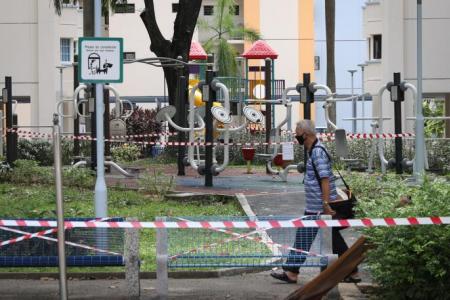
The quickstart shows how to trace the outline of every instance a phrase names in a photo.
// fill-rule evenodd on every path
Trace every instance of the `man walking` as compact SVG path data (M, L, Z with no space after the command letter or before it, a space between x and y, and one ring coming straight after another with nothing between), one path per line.
M315 129L314 122L310 120L302 120L297 123L296 130L296 138L299 144L304 146L308 153L308 157L306 163L306 169L304 177L304 183L306 202L306 206L304 215L312 218L321 214L335 215L335 211L331 209L329 202L336 201L338 197L330 159L325 148L317 138ZM295 251L291 251L283 268L284 272L280 273L271 273L271 277L290 283L296 283L300 267L297 266L303 263L306 258ZM297 228L294 248L309 251L318 231L318 228L313 227ZM348 248L344 241L338 230L333 230L333 252L337 252L340 255Z

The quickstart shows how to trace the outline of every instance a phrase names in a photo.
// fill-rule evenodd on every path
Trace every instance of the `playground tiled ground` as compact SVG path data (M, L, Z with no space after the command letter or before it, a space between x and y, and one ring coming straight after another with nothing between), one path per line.
M213 177L213 187L206 187L204 176L201 176L191 168L187 167L185 169L186 176L177 176L177 168L173 165L157 165L144 171L151 173L161 171L167 175L173 175L176 179L175 191L180 192L184 192L208 194L233 195L237 193L241 193L245 195L270 194L295 193L303 191L302 178L300 174L292 172L288 177L287 182L283 182L279 176L266 174L264 169L260 167L253 170L253 174L246 174L246 167L239 167L235 166L228 168L218 176ZM106 176L108 186L119 185L125 187L137 188L137 178L126 178L120 175L114 173ZM139 176L144 175L142 170Z

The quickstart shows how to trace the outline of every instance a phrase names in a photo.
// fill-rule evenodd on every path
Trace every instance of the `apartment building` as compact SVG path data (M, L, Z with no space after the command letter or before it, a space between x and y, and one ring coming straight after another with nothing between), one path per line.
M381 86L393 80L393 72L401 72L403 79L417 86L417 0L373 0L366 2L363 13L364 23L364 34L368 41L367 54L369 58L367 62L366 73L364 85L366 90L374 95L373 108L374 116L382 115L393 119L385 122L385 131L390 132L394 131L393 105L387 92L383 98L383 108L380 113L379 100L375 96ZM437 105L443 105L446 115L450 115L450 64L449 48L450 44L450 36L447 31L450 26L450 2L446 0L434 0L432 1L423 1L423 101ZM413 116L415 105L411 93L407 92L405 101L402 108L402 120L404 131L414 131L414 121L406 119ZM447 121L447 137L450 133L450 125Z
M21 126L38 125L44 126L52 124L52 115L60 98L60 71L58 67L64 68L63 86L64 96L69 98L73 93L73 70L72 66L73 56L76 50L77 40L82 33L82 13L77 5L65 5L61 17L56 14L51 2L47 1L27 0L1 1L0 18L0 35L2 42L0 49L0 86L4 86L4 76L11 76L13 83L13 98L19 101L16 111L19 116L18 121Z

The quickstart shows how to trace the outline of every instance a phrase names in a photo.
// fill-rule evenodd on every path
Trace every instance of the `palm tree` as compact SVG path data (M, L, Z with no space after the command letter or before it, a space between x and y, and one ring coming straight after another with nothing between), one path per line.
M327 62L327 85L331 90L332 92L336 92L335 64L335 0L324 0L325 2L326 33ZM336 102L333 102L329 112L331 121L336 124Z
M234 22L235 0L217 0L216 3L217 13L215 13L214 18L210 21L203 19L199 20L198 23L199 28L208 31L213 32L213 36L208 39L203 45L206 51L210 53L215 53L215 60L216 66L219 72L220 76L235 76L237 72L237 67L235 58L238 54L236 48L232 45L228 43L228 39L233 38L237 38L252 41L258 40L260 36L258 32L252 29L247 28Z

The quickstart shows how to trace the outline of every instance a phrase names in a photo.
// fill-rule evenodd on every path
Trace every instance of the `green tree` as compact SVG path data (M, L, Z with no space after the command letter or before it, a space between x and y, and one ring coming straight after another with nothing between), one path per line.
M441 138L444 136L445 122L444 120L425 120L425 136L429 138ZM423 115L426 117L440 117L444 116L444 102L442 101L429 100L423 102Z
M258 32L254 30L235 23L234 16L235 8L236 4L235 0L217 0L216 2L213 20L199 19L198 24L199 28L214 33L203 45L207 53L215 53L215 63L221 77L222 76L235 76L237 71L237 66L235 58L238 54L236 48L227 41L230 39L242 39L252 41L257 41L260 37Z

